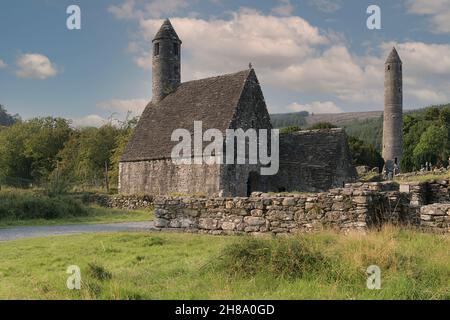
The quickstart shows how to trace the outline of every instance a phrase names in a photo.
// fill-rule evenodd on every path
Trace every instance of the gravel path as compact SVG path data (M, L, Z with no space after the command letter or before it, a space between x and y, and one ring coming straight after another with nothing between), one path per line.
M66 235L86 233L111 232L136 231L150 231L155 229L152 221L147 222L130 222L124 223L102 224L80 225L49 226L16 227L0 229L0 241L17 240L15 239L29 238L44 237L58 235Z

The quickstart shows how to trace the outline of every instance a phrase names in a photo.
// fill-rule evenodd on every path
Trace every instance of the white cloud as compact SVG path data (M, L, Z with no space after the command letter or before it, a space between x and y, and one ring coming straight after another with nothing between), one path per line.
M377 92L377 83L382 83L383 64L379 63L381 72L371 66L364 63L351 56L346 47L337 45L331 47L318 56L313 56L280 69L273 71L270 82L292 90L318 94L331 94L344 101L359 102L363 100L373 99Z
M158 18L165 15L172 14L176 12L180 9L187 8L189 5L189 1L183 0L154 0L145 6L146 13L151 17Z
M280 4L272 9L272 13L282 16L291 16L295 8L294 7L291 3L290 0L279 0Z
M442 75L446 75L450 74L450 44L428 44L420 42L413 42L397 43L390 42L382 44L382 48L387 52L395 45L398 50L402 60L409 70L409 74L413 73L416 76L422 76L427 74Z
M58 72L56 67L49 59L49 58L41 54L31 53L20 55L17 61L17 65L19 69L16 73L19 77L26 78L40 79L43 80L55 76Z
M138 17L137 13L135 10L135 0L126 0L126 1L122 3L123 4L117 6L113 5L108 8L108 11L114 15L117 19L132 19Z
M410 96L411 95L421 101L425 101L429 104L435 104L448 103L450 100L448 96L444 93L440 91L436 91L436 89L428 88L424 88L422 89L416 89L410 92Z
M245 69L250 61L258 68L270 69L288 65L313 53L315 46L325 45L330 42L326 35L303 19L299 17L286 17L266 16L254 11L243 10L232 14L229 20L212 18L208 20L188 18L176 18L171 20L183 42L183 50L188 53L189 58L185 59L183 65L183 78L192 79ZM162 21L157 19L140 20L141 33L148 45L146 50L136 58L136 62L140 67L151 68L150 44L153 37L161 25Z
M408 10L410 13L429 16L430 21L431 31L437 33L450 33L450 0L408 0L407 2Z
M145 2L141 0L126 0L120 5L113 5L108 8L108 11L113 14L116 18L121 19L130 19L148 17L155 18L159 18L176 13L180 10L185 9L191 4L185 0L154 0L149 2Z
M150 100L144 99L131 99L127 100L113 99L111 100L98 102L97 106L105 110L122 113L133 112L131 113L135 115L139 115L142 113L149 101Z
M404 63L405 106L415 106L420 107L427 104L446 102L450 79L450 45L417 42L385 43L369 48L366 54L353 54L344 38L334 31L322 30L300 17L267 15L251 9L242 9L237 12L232 12L228 18L178 18L170 19L183 42L183 81L202 78L219 74L230 73L247 68L249 61L253 64L264 88L270 87L272 91L281 89L304 98L303 107L323 107L317 103L308 102L317 100L331 102L345 110L349 108L363 110L381 110L383 103L384 61L395 44ZM133 37L129 52L133 55L137 65L145 69L151 69L152 64L151 49L151 40L161 25L162 20L150 18L138 18L139 28L139 36ZM283 107L271 111L286 111ZM332 105L326 105L333 111Z
M295 112L303 111L307 111L310 113L318 114L329 113L339 113L343 112L342 109L337 106L336 106L334 102L329 101L323 102L317 101L311 103L305 104L293 103L288 106L288 109Z
M100 127L108 123L108 120L98 115L93 114L80 118L76 118L72 119L72 122L75 127Z
M327 13L330 13L338 11L341 7L342 5L341 0L309 0L309 4L315 7L320 11Z
M7 65L1 58L0 60L0 69L6 68L7 66Z

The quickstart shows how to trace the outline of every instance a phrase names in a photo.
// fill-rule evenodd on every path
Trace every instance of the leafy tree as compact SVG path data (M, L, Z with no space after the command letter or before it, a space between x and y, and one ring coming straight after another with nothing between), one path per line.
M130 120L126 120L122 123L121 128L117 137L116 138L116 146L113 152L110 161L111 165L110 176L109 174L110 181L112 185L118 185L119 169L120 158L124 151L127 144L131 138L138 121L137 117Z
M370 144L368 144L359 139L355 137L349 136L348 139L349 147L352 154L353 160L353 164L356 166L362 166L377 167L381 170L384 165L384 161L382 157L378 151Z
M96 185L105 178L105 165L111 167L111 159L113 152L116 147L116 138L121 130L109 124L98 128L85 128L73 131L63 150L58 154L61 160L59 166L63 176L66 176L81 184Z
M407 171L411 171L420 169L421 165L428 161L436 165L448 165L448 156L450 153L450 105L442 105L411 112L404 116L403 141L404 139L404 151L401 164L402 170Z
M0 104L0 126L10 126L14 124L15 123L20 121L20 116L17 114L13 116L9 114L4 106Z
M44 179L53 171L56 166L57 160L57 155L64 145L71 131L68 121L64 119L47 117L49 118L37 118L24 122L18 122L10 127L0 131L0 174L3 178L10 177L33 180L36 181Z
M418 166L422 163L424 163L427 161L436 164L445 164L449 151L446 147L448 139L448 132L444 126L430 125L426 130L420 137L419 143L416 146L413 151L413 156L415 165Z
M0 177L1 181L5 181L8 178L32 179L31 173L32 169L32 159L26 156L25 149L27 135L25 131L25 125L21 124L17 124L0 131Z

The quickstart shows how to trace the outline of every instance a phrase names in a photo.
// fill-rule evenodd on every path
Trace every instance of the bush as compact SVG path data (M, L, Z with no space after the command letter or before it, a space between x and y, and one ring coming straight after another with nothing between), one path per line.
M108 280L112 278L112 274L104 267L103 266L96 263L89 263L88 266L88 274L93 278L101 281Z
M297 132L302 130L302 128L298 126L287 126L289 127L282 128L280 131L281 134L289 134Z
M88 213L88 208L79 201L67 196L50 197L46 195L41 195L31 191L19 190L12 189L8 190L0 191L0 220L14 220L37 219L54 219L66 217L86 216Z
M228 272L235 275L254 276L259 273L264 274L268 274L277 277L282 277L291 278L300 277L326 269L330 263L322 254L312 249L308 243L299 239L271 239L273 240L247 238L245 240L232 244L225 248L221 261L222 267Z
M319 122L315 124L314 124L310 127L307 129L312 130L327 130L336 128L338 127L328 122Z

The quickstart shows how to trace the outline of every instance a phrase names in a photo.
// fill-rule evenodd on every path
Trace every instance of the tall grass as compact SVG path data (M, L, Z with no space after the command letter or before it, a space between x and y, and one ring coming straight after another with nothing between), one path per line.
M449 236L389 228L363 235L355 234L346 235L324 232L287 238L254 239L234 236L216 236L176 233L140 233L88 234L47 238L0 242L0 270L2 281L0 288L0 298L39 299L261 299L450 299L450 267ZM65 269L73 263L81 267L82 290L67 290ZM367 268L371 265L378 265L381 270L381 290L371 290L367 288Z
M274 283L310 282L322 286L335 286L341 291L350 296L359 292L363 292L367 278L367 268L372 265L378 266L382 271L382 280L386 297L402 296L407 299L415 299L450 298L450 254L445 251L445 243L448 243L448 236L427 235L411 230L403 230L388 226L379 231L362 234L355 233L345 236L326 232L314 235L298 235L294 237L269 239L259 238L244 238L226 246L220 258L211 264L212 271L230 275L236 280L265 279Z
M51 197L45 194L40 194L34 191L28 190L12 189L0 190L0 220L17 220L40 219L54 219L68 217L75 217L86 216L89 212L88 208L78 201L68 196L59 196Z

